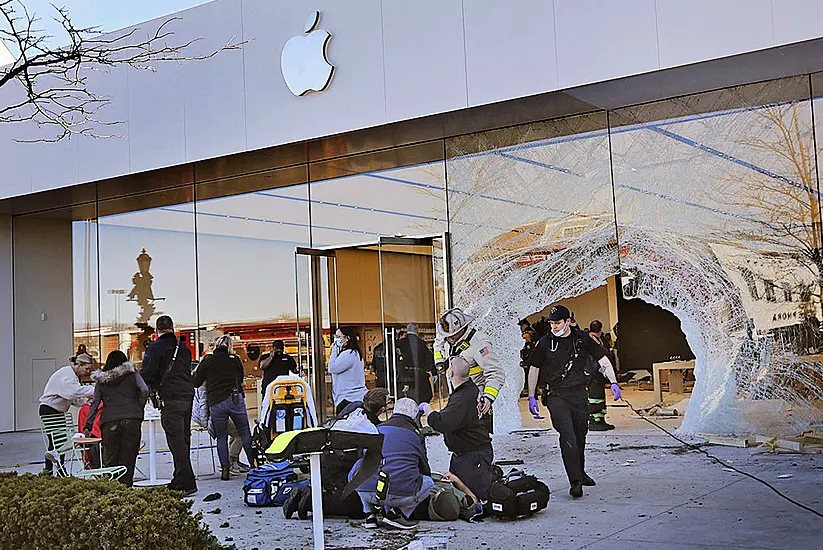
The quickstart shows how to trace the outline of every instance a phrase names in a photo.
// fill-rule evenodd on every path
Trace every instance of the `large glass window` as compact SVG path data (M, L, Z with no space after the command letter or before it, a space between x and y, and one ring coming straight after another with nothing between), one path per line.
M495 422L509 427L520 426L520 418L514 405L523 387L524 371L518 367L523 340L517 323L560 299L580 296L606 284L618 269L610 172L606 113L594 114L460 137L447 141L449 223L452 235L455 302L478 316L477 325L491 336L502 364L507 368L507 383L496 406ZM607 327L609 307L605 292L599 312Z
M99 202L98 208L100 313L103 357L118 348L134 361L141 361L144 349L153 334L152 327L158 315L167 314L174 320L176 328L191 346L193 356L197 356L197 277L195 249L193 186Z
M306 182L304 166L299 169L288 169L249 179L242 185L232 185L233 180L201 184L197 188L197 226L199 309L202 341L205 353L220 334L231 334L235 339L234 352L241 358L247 376L260 378L263 374L259 367L262 357L269 352L275 340L283 341L286 352L300 362L305 355L305 338L299 340L296 333L298 318L295 313L297 282L295 271L295 248L310 245L308 186L304 184L270 188L277 184ZM258 392L253 390L247 398L247 406L255 408ZM304 297L300 302L304 319L308 317L309 300ZM241 194L231 193L251 188L258 189Z
M612 113L612 146L617 217L623 277L633 283L623 291L676 313L695 356L696 395L684 425L688 429L709 431L722 424L727 431L744 430L747 423L758 423L790 402L802 410L807 393L815 392L802 356L819 353L821 340L818 328L820 316L819 271L814 259L819 240L819 212L814 139L808 77L799 77L740 87L620 110ZM793 292L775 293L775 280L797 291L812 284L817 289L806 302L789 300ZM747 398L742 408L738 398Z

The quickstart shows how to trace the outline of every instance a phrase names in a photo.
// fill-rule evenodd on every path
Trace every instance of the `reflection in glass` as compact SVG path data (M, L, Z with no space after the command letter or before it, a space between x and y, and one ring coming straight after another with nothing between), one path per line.
M154 323L159 315L167 314L171 316L180 335L185 338L195 357L199 356L197 331L198 327L194 219L194 207L191 188L187 188L170 197L166 192L100 202L98 226L99 242L99 284L101 295L100 310L103 356L116 349L123 351L133 361L141 361L144 349L152 337ZM163 205L140 210L130 208L158 204ZM169 199L185 201L178 203Z
M295 316L296 284L294 253L296 247L309 245L308 185L298 185L205 200L196 202L197 257L202 353L210 351L214 341L224 333L235 337L233 350L241 360L251 388L263 375L260 364L269 354L275 340L283 341L286 353L299 362L301 355L305 356L306 341L300 342L296 335L297 320ZM256 408L259 393L253 390L247 397L247 407L251 410ZM198 186L198 196L210 193L209 184Z
M80 346L84 346L86 351L99 361L101 360L99 310L98 265L98 243L97 222L96 218L72 222L72 254L74 330L74 355L81 351Z
M311 183L312 242L314 246L348 245L360 242L375 242L380 235L422 235L443 233L446 225L445 184L445 165L441 162L431 163L364 174L359 174Z

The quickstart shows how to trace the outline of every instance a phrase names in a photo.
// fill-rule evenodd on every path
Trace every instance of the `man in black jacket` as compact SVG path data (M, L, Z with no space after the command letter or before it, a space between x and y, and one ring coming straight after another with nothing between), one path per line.
M558 305L551 308L549 320L552 331L541 339L528 361L530 366L529 379L529 411L535 415L539 414L537 395L538 384L543 387L545 405L549 410L552 426L560 435L559 441L563 462L570 484L570 495L574 498L583 497L583 486L596 486L595 481L586 474L584 453L588 426L588 397L586 388L587 378L586 369L590 358L595 361L599 372L610 382L614 401L620 399L621 391L617 383L613 367L606 354L606 350L586 334L571 326L571 314L565 306Z
M270 383L280 376L291 374L298 374L298 368L295 360L290 355L285 353L285 346L283 340L274 340L271 352L260 357L259 362L259 366L264 372L263 379L261 383L262 393L264 400L266 396L266 389Z
M430 375L437 378L437 371L435 367L433 353L426 342L420 338L418 325L410 322L407 326L407 335L397 341L397 346L400 350L402 359L401 371L404 375L403 383L410 386L408 396L419 403L430 402L433 396Z
M192 406L194 394L191 372L191 354L188 348L180 342L174 332L173 320L168 316L164 315L157 319L156 329L159 336L156 341L149 346L144 355L140 373L149 387L157 392L163 403L161 414L161 421L174 462L174 473L168 488L182 491L189 495L193 494L198 490L190 459Z
M428 425L444 435L445 444L452 453L449 471L461 479L470 490L482 501L487 500L490 486L493 480L493 449L488 429L479 417L477 408L479 389L469 377L469 363L460 355L451 358L446 374L449 378L453 389L446 406L438 413L428 403L424 403L419 407L427 416Z

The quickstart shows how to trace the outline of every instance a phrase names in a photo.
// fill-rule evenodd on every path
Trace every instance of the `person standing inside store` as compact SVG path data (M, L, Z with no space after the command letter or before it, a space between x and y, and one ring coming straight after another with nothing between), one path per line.
M244 369L239 357L232 353L232 336L224 335L217 339L213 353L205 356L196 371L193 382L196 388L206 382L206 394L210 420L216 433L218 455L221 465L221 479L226 481L231 479L231 465L228 440L229 436L228 427L229 418L233 422L240 434L247 457L253 466L255 456L252 446L252 441L243 389Z
M397 346L403 359L401 369L405 376L407 385L409 385L408 396L418 403L430 402L433 396L431 380L433 376L436 384L437 378L437 372L435 367L433 354L426 342L419 337L419 326L415 323L409 323L406 329L407 335L397 341Z
M74 363L60 368L51 375L47 382L42 395L39 400L39 417L66 413L72 405L79 407L88 402L94 396L94 386L81 384L80 379L89 376L95 365L94 359L89 355L85 353L76 356ZM49 473L53 473L53 461L47 456L45 463L45 470ZM50 437L49 439L48 451L54 448Z
M351 327L339 327L336 332L332 346L331 355L328 366L328 371L332 376L332 389L335 414L338 414L352 402L357 401L362 401L366 393L364 363L356 334Z
M191 422L194 393L191 372L191 354L189 348L178 340L174 332L173 319L167 315L161 315L156 323L157 340L148 347L144 355L140 373L151 390L155 391L162 401L161 422L174 463L174 472L168 489L182 491L188 495L196 494L197 486L190 458L191 436Z
M480 391L478 397L477 412L486 424L489 432L493 432L492 406L505 381L505 373L496 356L488 336L470 325L474 317L465 313L459 308L454 308L442 313L437 325L437 338L434 345L434 360L440 366L438 370L442 371L446 364L446 360L459 355L463 357L469 365L469 374Z
M524 382L523 389L521 393L521 397L525 397L528 396L528 378L529 368L528 360L537 343L537 339L534 331L529 325L521 328L522 332L521 335L524 341L523 347L520 351L520 365L524 370Z
M296 361L289 354L285 353L285 346L283 340L275 340L272 345L272 349L270 353L260 357L259 364L260 368L264 373L261 384L262 396L265 400L266 393L266 389L270 383L280 376L299 373Z
M494 476L493 466L494 454L490 435L486 424L478 417L477 404L480 391L469 375L471 366L465 357L458 355L450 359L446 375L453 390L446 406L439 412L435 411L428 402L419 405L419 410L427 415L427 421L429 426L444 436L444 442L452 454L449 471L460 479L482 501L486 501Z
M599 371L590 373L588 385L589 418L588 423L588 430L593 431L606 431L614 429L616 427L606 422L606 415L607 411L606 402L606 392L605 387L608 381ZM607 356L612 363L614 362L614 357L611 349L610 340L607 333L602 333L603 326L601 321L597 320L593 320L590 324L588 334L595 342L606 350Z
M74 356L70 358L70 363L75 363L76 361L77 356L81 355L82 354L88 354L86 345L81 343L82 344L79 344L76 352Z
M101 430L103 450L103 466L108 467L121 465L126 467L126 473L118 480L128 486L132 486L136 461L141 441L141 427L144 416L144 408L149 396L149 389L134 365L122 351L116 350L109 354L102 369L92 373L91 377L95 381L94 398L83 431L87 437L91 436L95 418L101 405Z
M549 411L553 428L559 432L562 458L570 485L570 495L575 498L583 497L583 486L595 486L595 481L586 474L584 453L588 423L588 396L586 388L586 366L590 355L599 365L599 372L609 380L614 400L619 400L622 394L617 383L613 367L606 354L606 350L593 339L581 331L572 328L570 312L564 305L551 307L549 319L551 331L539 341L529 360L529 410L534 415L540 414L536 394L539 380L543 388L543 401Z

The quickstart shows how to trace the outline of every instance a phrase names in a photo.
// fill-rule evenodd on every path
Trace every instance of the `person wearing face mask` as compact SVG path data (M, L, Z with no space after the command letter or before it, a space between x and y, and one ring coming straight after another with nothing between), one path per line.
M505 381L505 373L496 356L488 336L469 325L475 319L458 308L452 308L441 315L437 325L437 336L434 347L434 359L439 372L443 372L448 359L460 355L469 365L469 375L474 384L479 388L477 408L477 412L491 433L493 431L492 406Z
M585 369L589 355L597 361L600 373L610 382L611 391L615 401L620 400L621 394L612 365L607 356L607 351L594 340L581 331L572 327L569 310L563 304L551 307L549 319L551 331L539 341L529 360L529 411L535 415L539 414L539 407L536 396L539 381L543 389L543 403L548 408L553 426L559 433L562 458L570 485L570 495L575 498L583 497L583 486L595 486L595 481L586 474L584 454L586 436L588 429L588 396L586 387L587 377Z
M332 376L332 389L335 414L338 414L352 402L357 401L362 401L366 393L364 363L356 334L351 327L341 327L336 331L327 370Z

